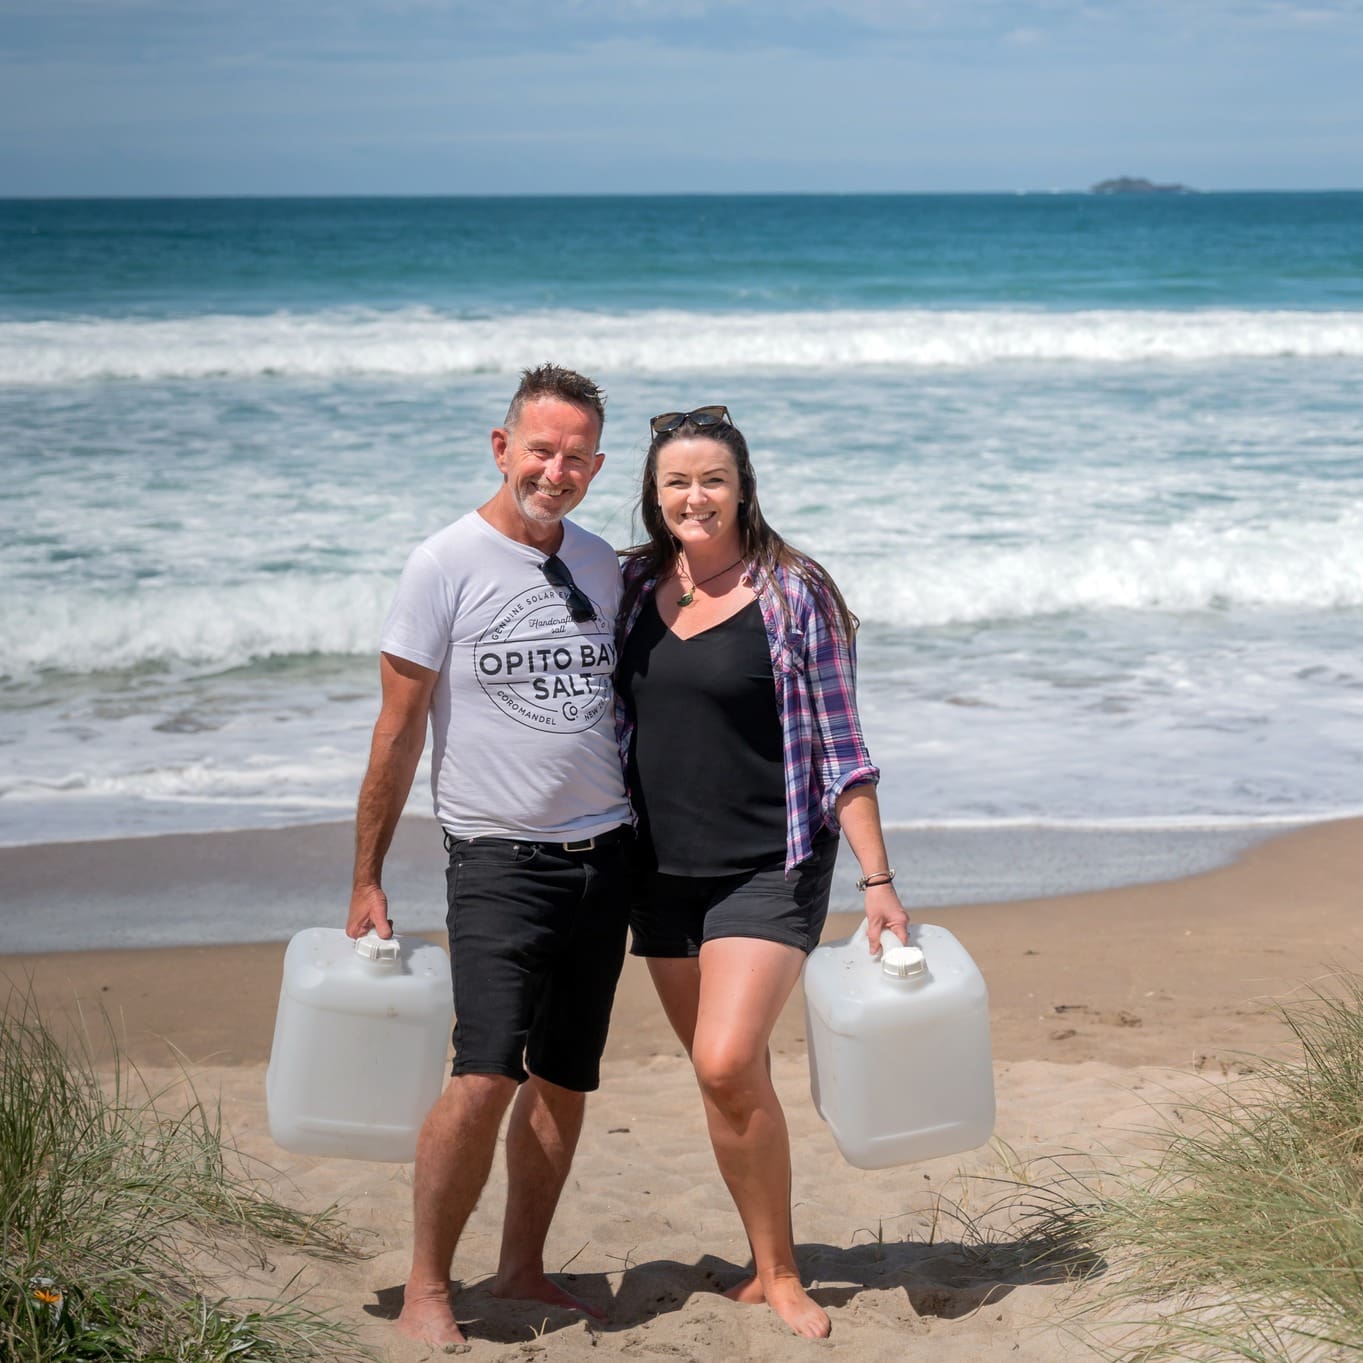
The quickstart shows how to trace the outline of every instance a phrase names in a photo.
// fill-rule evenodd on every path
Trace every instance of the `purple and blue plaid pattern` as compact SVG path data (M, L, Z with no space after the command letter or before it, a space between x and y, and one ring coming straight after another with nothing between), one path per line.
M879 782L880 771L871 761L860 726L855 699L855 644L835 627L833 606L802 578L784 566L771 574L749 566L742 580L756 592L767 633L784 742L783 756L787 830L786 874L811 855L813 837L824 825L837 830L836 803L843 791L858 784ZM621 626L619 638L626 638L656 586L655 576L646 580ZM633 725L617 692L616 715L622 765L626 765ZM638 565L625 561L626 591L640 572Z

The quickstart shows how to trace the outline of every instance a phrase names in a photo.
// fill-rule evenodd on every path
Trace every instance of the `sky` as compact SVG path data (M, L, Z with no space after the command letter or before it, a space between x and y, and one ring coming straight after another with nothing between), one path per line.
M633 0L0 0L0 197L110 195L638 193L693 192L949 192L1078 189L1122 173L1209 189L1363 188L1363 0Z

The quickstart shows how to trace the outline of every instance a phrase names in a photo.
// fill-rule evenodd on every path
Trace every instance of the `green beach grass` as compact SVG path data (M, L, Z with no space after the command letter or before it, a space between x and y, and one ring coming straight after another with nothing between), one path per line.
M1102 1265L1101 1283L1093 1293L1082 1292L1076 1325L1104 1356L1127 1363L1160 1363L1164 1360L1243 1360L1247 1363L1354 1363L1363 1357L1363 979L1343 975L1280 1011L1297 1044L1290 1059L1255 1059L1253 1073L1191 1105L1181 1101L1154 1164L1081 1179L1083 1193L1059 1192L1049 1214Z
M67 1360L150 1360L154 1363L258 1363L369 1358L349 1330L312 1312L291 1286L271 1301L233 1302L219 1285L234 1268L269 1265L269 1254L282 1248L331 1260L365 1255L332 1208L317 1214L297 1210L270 1198L223 1136L219 1115L194 1097L172 1104L149 1090L139 1074L115 1052L113 1064L97 1071L87 1045L59 1045L29 998L15 990L0 1009L0 1358L18 1363L63 1363Z

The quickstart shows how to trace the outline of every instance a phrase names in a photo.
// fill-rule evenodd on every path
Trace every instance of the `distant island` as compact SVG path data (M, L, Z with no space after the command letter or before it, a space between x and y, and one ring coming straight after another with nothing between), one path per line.
M1135 194L1192 194L1198 191L1181 184L1158 184L1144 178L1123 176L1102 181L1092 186L1090 192L1095 194L1110 195Z

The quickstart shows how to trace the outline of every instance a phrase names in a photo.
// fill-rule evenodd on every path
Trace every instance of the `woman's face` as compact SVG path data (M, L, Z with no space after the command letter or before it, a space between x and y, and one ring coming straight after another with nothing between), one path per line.
M703 437L674 439L659 450L657 458L657 482L659 502L664 522L683 550L711 547L737 553L740 543L739 506L741 494L736 464L730 450L720 442Z

